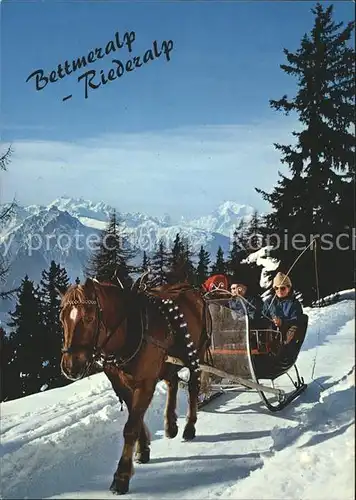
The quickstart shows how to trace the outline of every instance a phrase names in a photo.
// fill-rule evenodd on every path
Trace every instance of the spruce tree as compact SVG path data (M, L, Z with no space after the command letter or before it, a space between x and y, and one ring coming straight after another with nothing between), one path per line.
M45 364L44 369L47 384L49 388L63 385L65 381L62 377L60 367L62 339L63 335L62 328L59 318L61 300L58 294L57 290L63 293L69 287L69 281L66 270L52 260L48 270L43 270L40 285L41 310L46 334Z
M183 274L183 279L191 284L196 284L196 270L193 263L194 255L189 242L187 238L183 240L182 262Z
M354 225L354 184L355 166L354 162L355 146L353 131L355 120L354 106L355 100L355 51L349 44L355 25L352 21L343 28L344 23L337 23L332 19L333 5L323 7L319 2L312 11L315 17L313 29L302 37L300 48L294 53L284 49L288 64L281 64L281 70L297 79L298 92L293 99L285 95L279 100L270 100L271 107L287 114L294 112L298 115L302 130L292 133L297 143L288 145L274 144L281 153L281 161L289 167L290 177L280 173L278 184L270 194L256 189L271 205L273 210L266 218L267 229L282 241L288 231L288 246L281 244L274 256L282 260L283 270L287 270L310 241L313 235L320 235L318 260L321 294L325 295L341 288L352 286L353 279L350 271L354 262L352 247L352 229ZM316 297L313 251L304 253L303 272L292 273L293 282L298 289L302 291L307 305ZM346 234L342 243L349 248L342 250L336 246L337 236L342 233ZM293 239L298 234L298 244Z
M8 324L11 328L9 341L11 342L12 356L11 360L8 365L12 386L12 397L16 398L38 392L44 384L45 380L43 367L45 359L45 347L46 333L42 323L41 306L38 291L35 287L33 282L26 276L22 281L19 289L16 306L14 311L9 314L11 319Z
M226 264L226 269L229 274L235 276L239 276L240 263L242 259L246 258L247 254L246 224L244 220L241 220L240 224L235 230L233 234L233 238L231 247L228 258Z
M0 170L6 171L7 169L8 164L10 163L13 150L11 146L9 146L5 152L0 155Z
M143 258L141 268L141 272L146 272L150 266L150 260L147 255L146 251L144 251L143 254Z
M163 239L159 239L157 251L153 255L151 259L151 263L150 267L153 273L157 279L157 284L162 285L167 281L167 274L169 262L169 255L165 247Z
M198 264L196 270L196 279L197 285L202 285L209 275L210 256L209 252L206 251L202 245L200 248L199 255L199 259Z
M4 153L0 155L0 171L7 171L7 168L11 160L11 157L13 152L11 146L4 152ZM8 221L10 216L11 216L13 208L13 204L9 204L11 205L6 205L4 209L0 212L0 230L4 224ZM0 273L0 278L1 276L1 271Z
M184 245L182 241L179 233L177 233L175 238L171 252L170 261L170 265L172 269L176 267L178 264L182 254L184 251Z
M181 238L178 232L177 234L169 257L169 263L168 265L169 269L167 273L167 281L172 283L187 281L193 285L195 281L195 270L192 261L193 256L188 241Z
M0 230L7 224L12 215L14 211L15 203L13 202L9 204L6 204L0 212ZM5 257L0 253L0 287L2 288L6 283L7 276L9 271L9 266L7 261ZM0 171L7 171L7 168L11 160L11 157L13 153L13 149L10 145L5 152L0 155ZM11 298L18 289L6 290L0 290L0 299L4 299Z
M173 283L178 282L182 280L182 268L181 270L182 262L182 255L184 251L184 246L181 240L180 234L177 232L168 260L168 271L166 276L168 282Z
M0 401L5 401L14 397L12 393L16 392L13 387L13 380L17 380L16 372L12 368L11 361L12 355L11 342L4 329L0 326Z
M254 252L262 248L263 244L263 234L259 215L257 210L255 210L250 221L247 225L246 232L245 231L246 244L247 248L246 249L249 253Z
M116 215L116 211L113 211L108 222L107 226L101 235L101 240L97 249L93 254L89 262L87 269L87 275L95 278L99 281L111 282L117 284L117 277L125 288L132 286L132 279L129 274L134 271L134 267L129 264L130 259L134 257L135 254L132 248L130 248L128 240L125 236Z
M220 245L219 247L216 256L216 260L213 264L211 268L212 275L213 274L225 274L227 270L227 266L224 260L224 253Z
M235 246L233 245L238 260L240 260L247 256L248 244L248 238L249 234L248 231L249 225L245 219L241 219L238 225L233 234L233 243L236 242Z

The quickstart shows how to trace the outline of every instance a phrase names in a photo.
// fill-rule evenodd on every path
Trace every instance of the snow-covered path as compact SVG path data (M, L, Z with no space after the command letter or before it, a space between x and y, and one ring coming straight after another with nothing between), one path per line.
M263 406L255 392L244 390L223 395L199 412L196 440L188 443L181 440L186 404L185 391L179 391L180 432L175 439L169 440L163 436L163 407L165 403L165 387L159 384L146 419L152 435L151 460L149 464L135 465L135 474L131 481L129 498L199 498L274 499L278 498L351 500L354 496L354 398L355 354L354 301L345 301L317 310L306 310L310 318L309 330L298 364L309 387L301 396L282 412L272 415ZM113 498L108 490L122 447L122 430L127 417L126 410L122 411L107 379L101 374L65 387L1 404L1 483L2 498ZM315 362L314 381L310 380Z

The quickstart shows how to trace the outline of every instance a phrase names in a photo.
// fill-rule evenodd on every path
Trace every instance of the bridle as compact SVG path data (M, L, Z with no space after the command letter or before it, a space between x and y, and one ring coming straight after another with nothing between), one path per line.
M100 333L100 326L102 325L107 332L107 329L102 317L102 309L99 302L96 297L96 300L92 300L88 299L79 301L80 300L67 301L65 306L71 306L73 307L89 305L96 305L96 317L95 334L93 340L93 346L89 346L81 344L73 346L73 345L66 348L63 347L61 350L62 353L72 354L78 351L91 351L93 355L99 349L98 345ZM100 349L101 350L103 346L101 346Z
M79 300L67 301L65 305L75 307L75 306L96 305L96 318L95 333L93 337L93 344L88 346L84 344L72 345L66 348L62 347L61 352L64 354L72 354L79 351L86 351L89 355L89 361L88 366L84 373L83 378L88 373L94 363L96 363L101 366L105 364L114 364L119 368L125 365L135 357L141 347L143 339L143 329L141 329L141 337L134 352L125 358L119 358L114 354L106 355L103 350L106 345L122 324L128 318L125 313L114 329L110 332L103 319L103 311L94 286L95 299ZM101 329L102 327L106 333L104 341L99 346L99 341Z

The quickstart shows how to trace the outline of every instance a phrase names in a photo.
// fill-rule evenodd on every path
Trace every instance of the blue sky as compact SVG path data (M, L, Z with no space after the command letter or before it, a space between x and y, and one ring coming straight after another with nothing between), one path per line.
M2 86L1 91L2 142L12 142L15 152L9 173L2 174L1 197L6 201L14 196L22 203L47 203L64 194L108 202L125 211L145 211L155 216L167 212L175 216L199 216L207 213L226 200L249 204L263 210L268 208L254 190L255 186L270 190L276 181L278 169L282 168L272 142L289 141L295 118L285 118L269 108L269 99L293 94L295 82L278 68L284 61L283 46L295 51L303 34L311 29L313 18L310 9L316 2L77 2L29 2L3 1L1 5ZM104 48L118 31L120 38L130 31L136 32L131 53L124 47L38 91L33 79L26 83L27 76L41 68L47 76L61 64L89 54L95 48ZM117 66L111 59L118 59L123 62L138 56L142 57L156 39L159 48L163 41L174 41L169 63L163 55L99 88L89 89L88 98L84 98L84 81L77 78L89 69L96 70L94 82L100 81L100 69L106 74ZM350 21L354 16L352 2L338 2L335 6L336 21ZM70 94L72 98L63 102L62 98Z

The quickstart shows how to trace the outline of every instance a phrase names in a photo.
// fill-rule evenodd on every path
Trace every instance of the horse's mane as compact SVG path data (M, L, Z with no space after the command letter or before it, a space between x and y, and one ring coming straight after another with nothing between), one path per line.
M73 285L68 288L68 289L62 298L61 302L61 306L64 308L70 302L75 301L82 302L86 300L87 298L84 291L84 287L81 285Z
M105 286L111 287L120 288L117 284L112 282L108 280L106 280L100 281L94 278L92 281L96 283L101 286Z

